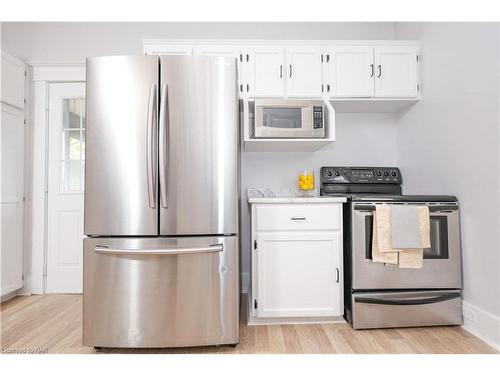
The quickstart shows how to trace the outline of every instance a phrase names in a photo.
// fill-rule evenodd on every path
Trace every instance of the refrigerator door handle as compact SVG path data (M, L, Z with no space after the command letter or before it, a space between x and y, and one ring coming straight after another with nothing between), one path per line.
M223 244L214 244L207 247L198 247L176 248L150 249L129 249L111 248L107 246L99 245L95 245L94 251L99 254L120 255L178 255L187 254L210 253L223 252Z
M155 151L154 143L155 141L155 130L154 126L155 122L156 93L156 84L152 83L150 86L148 105L147 132L147 141L146 154L147 160L147 182L149 206L152 208L156 208L156 169L154 165Z
M160 186L161 205L163 208L167 208L167 176L168 172L165 170L168 166L168 100L168 87L166 83L163 82L161 92L160 115L159 139L160 137L159 156Z

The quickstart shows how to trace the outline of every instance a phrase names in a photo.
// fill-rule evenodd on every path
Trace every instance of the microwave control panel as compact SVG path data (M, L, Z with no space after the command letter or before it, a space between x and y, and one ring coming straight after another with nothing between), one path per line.
M323 128L323 107L321 106L313 106L313 129L318 129Z

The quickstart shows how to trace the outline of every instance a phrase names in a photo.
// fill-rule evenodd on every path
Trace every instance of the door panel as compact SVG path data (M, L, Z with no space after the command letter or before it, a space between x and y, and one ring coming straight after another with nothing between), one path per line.
M272 47L260 47L252 50L249 54L249 77L247 78L249 82L249 95L257 97L283 97L285 94L285 82L287 71L285 64L285 55L283 49Z
M86 123L85 118L85 85L82 81L73 83L55 83L50 85L49 98L49 142L48 181L48 212L47 235L47 262L46 293L82 293L83 256L82 251L84 209L84 159Z
M158 234L157 221L157 153L155 140L157 136L158 56L112 56L87 59L87 130L85 204L85 235L154 235Z
M332 97L372 97L374 94L374 72L373 47L336 47L332 52L332 59L328 62L329 70L329 79L332 85Z
M340 316L342 311L342 304L341 285L342 275L340 263L341 250L338 232L299 232L267 233L257 232L257 296L257 317L327 317Z
M287 69L286 92L287 96L302 97L320 97L322 93L323 76L321 48L288 48L286 55Z
M161 202L160 217L160 235L188 235L237 233L238 164L238 107L236 85L236 60L219 57L203 57L161 57L161 82L162 92L160 116L160 149L159 153Z
M418 92L417 87L418 79L417 60L418 48L414 47L407 47L396 46L392 47L379 47L375 48L375 97L418 97Z
M224 237L142 238L88 238L84 240L84 256L85 268L83 310L83 344L89 346L120 347L161 347L230 344L238 342L239 306L238 273L238 236Z
M1 164L0 226L1 230L0 237L1 257L0 261L1 268L0 275L1 295L3 296L16 290L22 288L23 282L22 278L23 272L23 195L24 189L23 185L24 125L24 112L1 103L1 144L0 148L1 154L0 158Z
M431 244L436 247L433 251L424 251L423 269L404 269L394 265L373 262L368 253L367 246L370 242L372 217L372 211L353 210L352 223L353 230L352 237L352 257L353 289L358 290L381 289L408 289L431 288L461 288L461 256L458 211L438 213L434 211L431 215ZM447 224L446 233L440 229L440 218L446 219ZM436 240L435 235L442 236L447 234L447 239ZM440 247L439 253L447 255L446 259L437 253L437 247ZM447 245L447 250L441 247Z

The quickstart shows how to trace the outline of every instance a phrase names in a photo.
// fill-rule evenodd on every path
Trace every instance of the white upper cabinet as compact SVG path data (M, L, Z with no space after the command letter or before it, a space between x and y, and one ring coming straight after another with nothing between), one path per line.
M418 47L396 46L388 47L375 47L374 51L375 69L375 97L389 97L393 98L402 97L418 97Z
M321 97L322 93L322 87L324 91L323 72L323 61L324 59L321 48L295 47L286 49L286 95L290 97Z
M245 73L242 67L243 61L245 61L245 54L241 50L240 46L230 45L201 45L193 47L193 55L204 56L216 56L234 58L237 60L238 88L240 95L244 95L247 89L246 84Z
M248 73L248 87L245 87L249 96L260 97L281 97L285 96L285 77L286 73L284 49L276 47L256 47L248 51L249 58L245 69Z
M148 55L193 55L193 46L191 45L160 44L158 45L151 45L143 48L144 53Z
M336 47L327 54L329 57L326 64L328 73L328 81L331 88L329 96L343 98L368 98L374 96L374 72L373 47L347 47Z
M1 101L10 105L20 108L24 108L25 88L24 84L25 78L25 66L23 62L15 58L9 54L1 50Z

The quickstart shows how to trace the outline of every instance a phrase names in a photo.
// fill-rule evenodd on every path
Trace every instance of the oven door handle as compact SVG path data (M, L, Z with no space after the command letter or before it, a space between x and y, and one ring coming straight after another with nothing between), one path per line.
M419 305L436 303L458 298L462 297L461 296L460 292L454 292L450 293L445 293L430 297L418 298L411 299L383 298L360 296L355 296L354 299L355 302L372 304L387 305Z
M454 205L444 206L435 206L429 205L428 208L429 208L429 212L446 212L455 211L459 209L459 207ZM356 211L367 212L371 212L375 211L375 205L354 205L354 210Z

